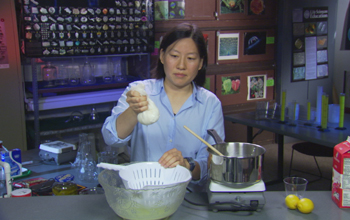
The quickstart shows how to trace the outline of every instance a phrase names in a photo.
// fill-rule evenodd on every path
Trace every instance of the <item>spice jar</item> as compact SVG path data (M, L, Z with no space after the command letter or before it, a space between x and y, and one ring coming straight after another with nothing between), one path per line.
M53 194L57 196L66 195L78 195L77 184L73 182L74 176L70 174L61 174L63 175L56 176L55 179L56 182L53 184L52 189Z

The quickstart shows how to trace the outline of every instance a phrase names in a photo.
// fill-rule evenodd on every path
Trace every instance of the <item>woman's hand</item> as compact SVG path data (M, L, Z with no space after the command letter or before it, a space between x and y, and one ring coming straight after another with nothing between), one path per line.
M129 135L130 135L138 121L137 122L137 117L138 113L142 112L148 109L148 105L147 96L141 96L139 92L131 90L126 93L127 99L126 97L126 101L129 105L129 107L117 118L116 123L116 128L118 135L119 138L124 139Z
M147 110L148 109L148 105L147 96L141 96L139 92L132 90L131 90L126 93L127 99L126 97L126 101L129 105L129 108L133 110L136 115L139 113L140 113Z
M181 151L180 151L175 148L172 149L164 153L158 162L164 167L166 168L170 168L174 167L178 165L184 166L184 167L188 168L187 165L189 163L185 163L187 162L182 155Z

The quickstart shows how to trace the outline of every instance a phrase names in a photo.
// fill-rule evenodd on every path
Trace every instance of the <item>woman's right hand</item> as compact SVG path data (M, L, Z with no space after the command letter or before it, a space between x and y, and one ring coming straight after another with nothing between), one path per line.
M148 105L147 96L141 96L139 92L132 90L131 90L126 93L127 99L126 97L126 101L129 105L129 108L133 110L136 115L139 113L140 113L147 110L148 109Z
M141 96L139 92L132 90L131 90L126 93L126 101L129 105L129 107L117 118L116 123L116 128L118 135L119 138L123 139L130 135L138 121L137 122L137 117L138 113L140 113L148 109L148 105L147 96Z

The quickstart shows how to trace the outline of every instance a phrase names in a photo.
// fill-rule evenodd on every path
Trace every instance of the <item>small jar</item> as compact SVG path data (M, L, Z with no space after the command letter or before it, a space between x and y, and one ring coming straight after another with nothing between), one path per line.
M56 80L57 76L57 68L50 63L52 62L47 62L47 63L42 69L42 76L44 83L44 87L51 87L55 86L54 81Z
M70 174L61 174L63 175L56 176L55 179L56 182L53 184L52 189L53 195L59 196L64 195L77 195L78 193L78 189L77 184L73 182L74 176Z

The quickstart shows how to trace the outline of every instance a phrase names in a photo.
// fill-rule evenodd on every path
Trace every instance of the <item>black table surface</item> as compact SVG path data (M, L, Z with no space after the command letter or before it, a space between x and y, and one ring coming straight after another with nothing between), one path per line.
M245 113L230 114L224 116L225 120L256 128L262 129L268 131L278 134L291 137L305 141L307 141L323 145L330 147L333 147L339 143L345 141L350 134L350 115L345 113L344 120L344 126L345 130L335 129L339 126L336 124L328 123L327 131L320 131L319 127L315 124L309 125L305 125L305 121L297 121L296 126L293 126L289 123L280 123L279 119L275 119L255 120L255 112L243 112Z

